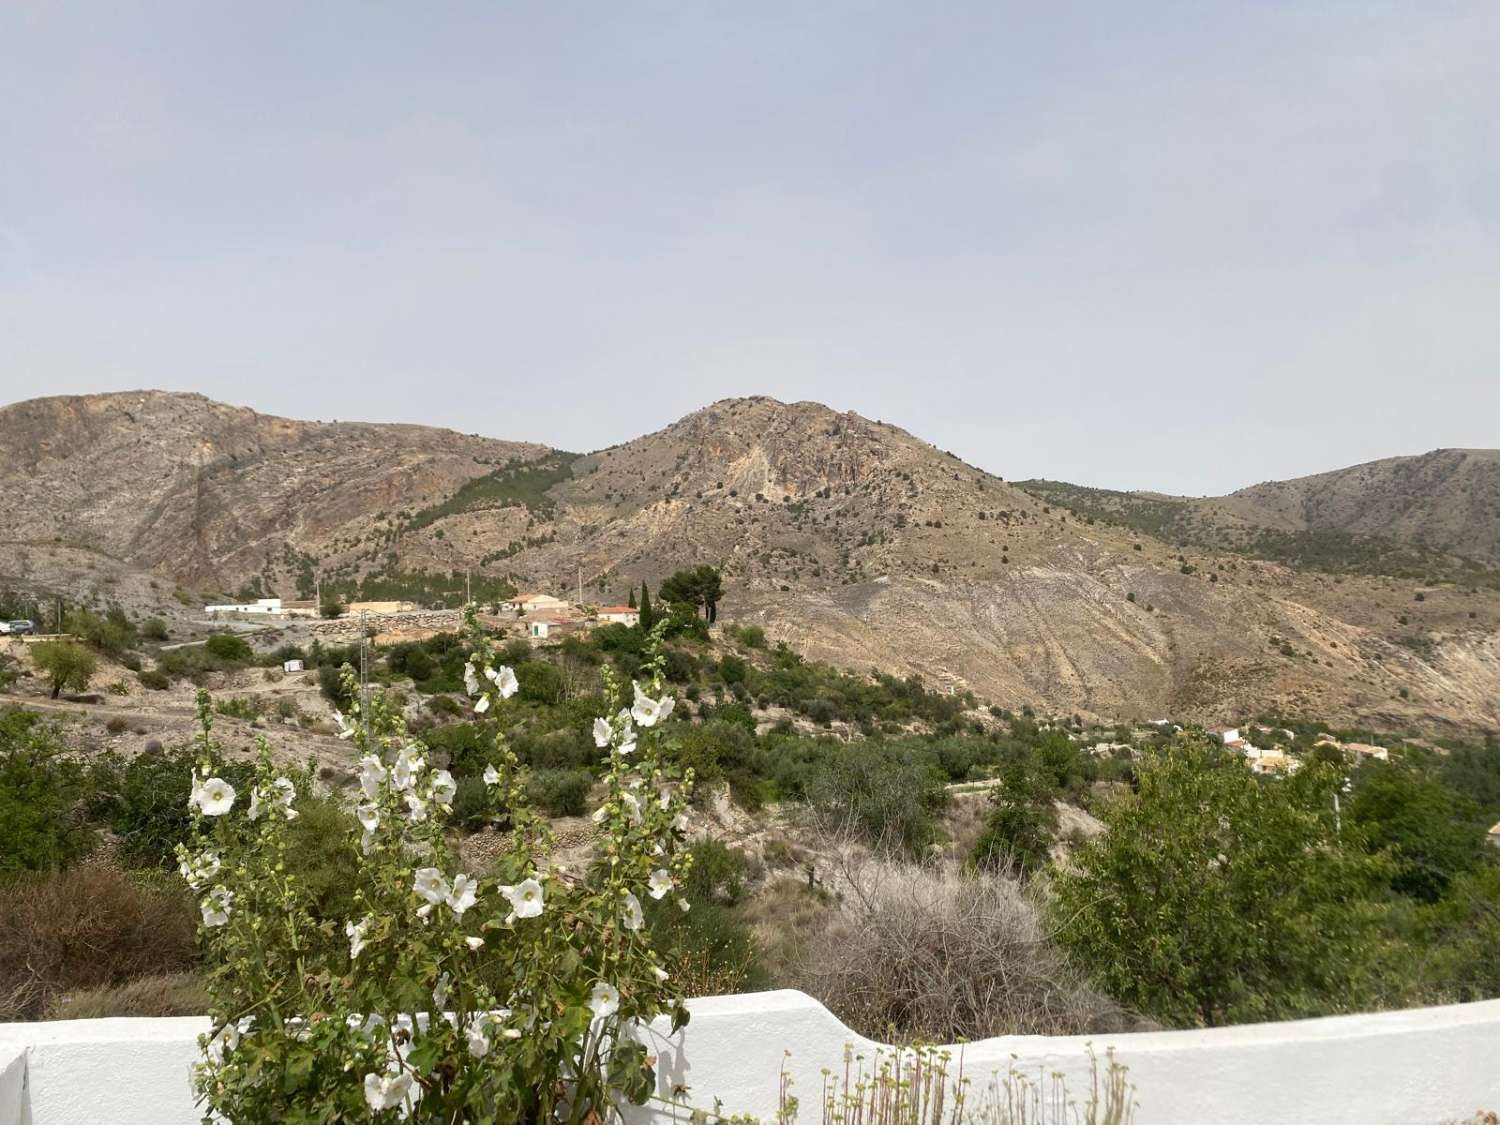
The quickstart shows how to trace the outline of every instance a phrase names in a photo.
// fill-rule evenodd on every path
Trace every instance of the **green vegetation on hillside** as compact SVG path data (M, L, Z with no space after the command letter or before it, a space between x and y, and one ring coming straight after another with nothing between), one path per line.
M413 513L401 521L402 532L418 530L451 515L477 510L521 506L544 518L549 518L556 512L556 502L549 494L551 489L571 477L573 464L579 455L558 451L554 451L536 460L514 460L489 473L468 480L448 499Z

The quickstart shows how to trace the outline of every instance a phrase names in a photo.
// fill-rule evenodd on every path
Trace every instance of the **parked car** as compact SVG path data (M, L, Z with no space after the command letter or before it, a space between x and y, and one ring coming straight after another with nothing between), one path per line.
M24 619L17 619L4 624L6 625L5 631L13 635L30 635L35 633L35 626L34 622Z

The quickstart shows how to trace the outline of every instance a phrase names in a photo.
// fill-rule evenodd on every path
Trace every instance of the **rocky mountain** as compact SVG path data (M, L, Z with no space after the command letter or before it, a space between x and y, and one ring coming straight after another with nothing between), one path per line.
M721 401L640 439L583 456L422 428L288 422L186 396L139 394L27 402L0 412L0 442L15 436L27 452L0 471L0 486L24 497L24 508L5 511L3 536L25 545L33 582L46 574L38 544L60 539L114 555L113 563L200 588L227 589L251 580L287 595L316 576L328 583L374 574L416 576L455 569L599 602L622 601L630 587L702 561L724 568L723 621L761 623L770 636L820 660L919 675L1004 706L1137 718L1183 716L1213 721L1255 710L1388 724L1435 721L1466 730L1500 727L1500 590L1464 577L1492 573L1477 563L1423 548L1454 569L1413 575L1292 563L1250 549L1268 516L1209 515L1157 497L1166 515L1147 518L1147 499L1009 484L891 425L809 404L755 398ZM1200 522L1221 534L1182 535Z

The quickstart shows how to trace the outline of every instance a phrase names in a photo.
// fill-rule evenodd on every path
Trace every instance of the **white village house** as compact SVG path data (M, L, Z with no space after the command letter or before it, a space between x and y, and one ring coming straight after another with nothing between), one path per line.
M617 623L629 626L638 625L640 618L639 610L634 607L626 606L608 606L600 608L597 612L597 619L602 623Z

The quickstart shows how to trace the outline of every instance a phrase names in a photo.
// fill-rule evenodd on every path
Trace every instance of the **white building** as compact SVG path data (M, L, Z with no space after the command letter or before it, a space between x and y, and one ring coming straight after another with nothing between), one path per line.
M205 606L205 612L210 615L221 613L262 614L278 614L283 612L283 604L281 598L262 598L250 603L233 603L210 605Z
M609 606L600 608L597 613L598 621L606 623L617 623L629 626L637 625L640 619L639 610L633 607L625 606Z

